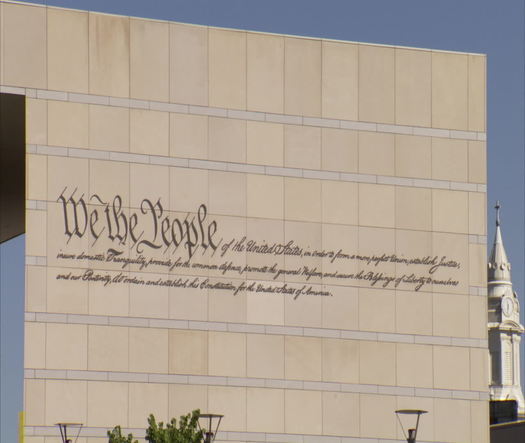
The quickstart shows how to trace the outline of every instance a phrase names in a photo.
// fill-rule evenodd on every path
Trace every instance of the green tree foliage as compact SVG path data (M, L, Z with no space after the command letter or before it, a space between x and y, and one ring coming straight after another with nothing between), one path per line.
M109 438L109 443L138 443L137 440L133 440L133 435L128 433L127 437L123 436L122 434L121 427L116 425L112 431L108 431L107 434Z
M195 410L191 413L180 417L178 421L174 418L166 425L162 422L157 423L152 413L147 420L149 425L146 431L146 441L150 443L201 443L203 439L203 432L199 429L198 422L200 414L200 410ZM138 443L137 440L133 440L133 435L129 433L127 437L122 436L121 427L117 425L112 431L108 431L109 443Z

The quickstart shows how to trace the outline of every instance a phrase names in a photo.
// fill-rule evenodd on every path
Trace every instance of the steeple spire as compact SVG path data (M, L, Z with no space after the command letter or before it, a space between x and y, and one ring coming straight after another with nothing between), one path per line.
M511 276L510 271L511 267L504 248L501 232L500 210L501 206L498 200L495 207L496 211L496 231L493 246L488 265L488 281L489 285L496 282L507 282L511 285Z

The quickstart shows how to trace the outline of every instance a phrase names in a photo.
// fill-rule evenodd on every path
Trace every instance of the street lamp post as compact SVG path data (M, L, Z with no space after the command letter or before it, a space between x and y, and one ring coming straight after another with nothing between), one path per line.
M199 421L199 426L202 431L204 431L204 438L203 443L213 443L216 437L217 432L221 422L223 415L217 414L199 414L199 420L202 419L204 420L204 426L201 426ZM213 430L213 421L217 420L214 432ZM205 422L208 421L208 424Z
M427 411L416 409L401 409L395 411L397 417L404 435L408 443L416 443L416 440L419 423L420 417L423 414L427 413ZM408 435L405 433L403 425L399 417L401 415L417 415L416 423L414 428L408 428Z
M75 442L77 440L83 425L82 423L64 422L60 422L62 423L56 423L55 425L59 427L62 442L65 443L72 443L72 439L68 438L67 432L68 428L78 428L77 436L76 437Z

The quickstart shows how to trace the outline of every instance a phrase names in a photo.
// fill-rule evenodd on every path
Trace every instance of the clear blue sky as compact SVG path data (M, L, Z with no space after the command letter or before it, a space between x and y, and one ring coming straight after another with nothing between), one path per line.
M216 26L355 41L483 53L488 54L488 202L489 246L492 241L494 214L492 207L498 198L502 204L502 226L505 245L513 267L513 282L521 300L523 324L525 311L524 294L524 97L524 0L395 0L152 0L148 1L124 0L60 0L38 1L33 3ZM525 362L522 356L522 380L525 380ZM1 336L5 338L4 323Z

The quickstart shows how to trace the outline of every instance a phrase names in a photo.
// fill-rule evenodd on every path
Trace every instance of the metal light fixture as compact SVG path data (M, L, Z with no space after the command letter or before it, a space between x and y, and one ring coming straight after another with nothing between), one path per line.
M72 443L72 439L68 438L67 432L68 428L78 428L78 431L76 436L75 441L76 442L79 436L81 429L83 425L82 423L64 422L60 423L56 423L55 425L59 427L62 441L62 443Z
M404 435L408 443L416 443L417 431L418 431L419 421L421 415L427 413L428 411L416 409L401 409L395 411L398 420L401 426ZM408 428L408 435L406 434L402 423L400 417L401 414L406 415L417 415L416 421L415 428Z
M222 419L224 415L216 414L211 414L199 414L199 427L204 433L204 438L203 443L210 443L214 442L219 427ZM205 424L201 427L200 421L202 418ZM214 432L213 430L213 423L216 419L216 424ZM208 422L206 425L206 421Z

